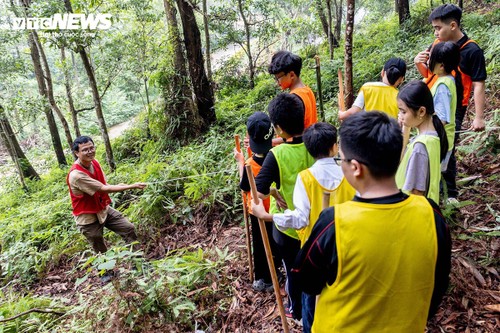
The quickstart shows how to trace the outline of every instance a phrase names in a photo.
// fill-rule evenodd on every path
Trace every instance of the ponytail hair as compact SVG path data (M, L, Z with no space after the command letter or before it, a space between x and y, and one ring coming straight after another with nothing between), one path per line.
M442 63L446 74L452 75L453 70L455 73L455 81L457 96L457 106L461 105L463 97L463 86L461 77L461 73L459 72L460 54L460 49L458 45L450 41L445 42L440 42L434 45L431 52L429 59L429 69L432 71L437 64Z
M440 140L440 161L444 160L447 154L449 146L447 135L444 126L442 122L435 113L432 115L432 119L433 125L437 132Z
M406 72L406 64L404 60L400 58L390 58L384 65L384 71L390 84L390 85L394 86L398 79L405 76Z
M446 156L449 145L444 125L434 112L434 103L432 94L426 84L419 80L413 80L404 86L398 93L398 99L402 100L408 107L415 116L419 107L424 107L427 115L431 116L434 128L435 128L440 140L440 160L442 161Z

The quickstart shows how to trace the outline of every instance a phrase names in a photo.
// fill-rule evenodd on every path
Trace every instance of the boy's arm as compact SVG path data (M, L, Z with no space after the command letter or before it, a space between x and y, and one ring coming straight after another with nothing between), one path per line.
M240 180L242 179L245 162L244 156L242 152L237 150L237 148L235 148L234 147L233 152L234 157L238 164L238 168Z
M475 131L481 131L485 129L484 113L485 103L485 81L472 81L474 95L475 115L472 125L472 129Z
M270 193L270 189L273 181L278 189L280 185L279 178L279 167L272 151L270 151L266 156L261 169L259 173L255 179L257 190L259 194L259 198L264 199L268 197Z
M309 238L297 255L292 271L292 278L304 292L313 295L318 295L328 283L330 286L336 279L338 265L335 235L334 212L334 208L332 207L323 211L320 215L315 225Z
M287 209L284 213L274 214L273 219L279 227L288 228L301 229L305 227L309 224L309 217L311 208L311 204L303 183L302 179L299 174L297 178L293 194L293 202L295 209L291 210Z
M415 64L418 71L424 78L428 77L429 70L428 69L427 62L429 58L430 53L428 49L426 50L418 53L416 57L414 59L414 64Z

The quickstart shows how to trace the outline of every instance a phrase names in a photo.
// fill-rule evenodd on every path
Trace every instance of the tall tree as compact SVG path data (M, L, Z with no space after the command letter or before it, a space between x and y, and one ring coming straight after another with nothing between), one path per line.
M38 86L38 90L44 101L44 112L46 116L54 150L56 155L57 160L59 165L67 165L67 163L62 146L56 122L54 116L50 107L47 102L48 98L48 94L45 80L40 58L39 50L36 44L35 39L33 32L28 33L28 41L30 48L30 53L34 67L34 71Z
M354 19L355 5L355 0L347 0L346 24L345 37L345 54L344 58L345 76L345 93L346 101L345 103L346 109L349 109L352 105L354 101L353 84L353 70L352 65L353 37Z
M210 34L208 18L207 0L202 0L202 7L203 13L202 11L204 27L205 41L205 51L207 76L210 83L212 83L212 74L211 57L210 38Z
M20 146L16 136L10 124L10 122L5 112L4 108L0 104L0 137L1 141L7 149L18 171L20 178L22 184L24 188L27 188L24 179L27 178L37 180L41 179L38 174L35 170L30 162L26 157Z
M337 45L340 40L341 36L341 29L343 13L343 0L334 0L335 10L336 14L336 18L334 32L334 36L337 43Z
M186 0L176 0L182 22L184 41L191 81L198 111L204 123L202 129L206 130L210 125L216 121L216 116L214 106L214 97L212 87L205 72L203 55L201 47L202 44L199 30L194 13L192 4Z
M40 57L41 62L43 71L43 76L45 80L46 86L47 97L52 110L56 113L60 120L63 127L67 142L70 149L71 149L73 141L69 126L67 121L57 104L54 95L53 85L51 71L46 57L45 52L37 34L36 30L31 31L35 45L34 46L38 48L38 53Z
M76 136L77 137L81 136L77 112L75 108L73 99L71 86L69 65L68 64L66 58L65 46L63 44L60 48L61 56L61 61L63 70L64 78L64 82L68 104L69 110L72 118L74 131Z
M100 95L94 70L86 51L83 45L77 42L76 51L79 54L86 72L91 90L93 101L101 135L105 147L106 159L111 171L116 170L116 164L114 158L112 149L102 108L101 97ZM65 8L68 13L73 13L72 5L70 0L64 0Z
M201 129L203 121L198 113L192 99L192 93L188 81L188 72L186 66L186 62L176 15L176 11L172 0L163 0L167 20L168 30L168 42L173 53L173 72L169 77L162 80L163 90L163 94L166 105L166 110L167 115L170 119L167 128L170 129L170 135L182 142L186 141L191 137L197 135Z
M340 38L340 30L338 38L334 35L334 30L336 34L337 25L340 27L342 15L341 17L342 10L339 14L337 1L327 0L315 0L315 4L316 10L320 19L321 25L324 32L327 38L329 49L329 53L330 59L333 59L334 48L338 46L338 41ZM335 26L333 26L333 16L332 11L336 17L335 22ZM334 4L336 8L331 8ZM340 0L340 7L342 4Z

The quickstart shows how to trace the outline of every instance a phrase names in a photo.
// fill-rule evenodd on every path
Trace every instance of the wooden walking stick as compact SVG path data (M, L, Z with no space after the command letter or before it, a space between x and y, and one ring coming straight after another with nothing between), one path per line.
M325 120L325 116L323 104L322 88L321 79L321 78L320 58L316 54L314 58L316 62L315 70L316 68L316 74L317 86L318 96L320 111L320 116L322 121L324 122Z
M344 94L343 79L342 73L341 69L338 69L338 75L339 87L338 100L339 112L344 111L346 111L345 108Z
M281 297L279 284L276 272L271 250L268 236L264 221L259 218L258 221L261 234L265 251L269 269L271 275L273 286L274 291L280 314L283 329L285 333L289 333L288 323L287 321L282 299ZM248 164L246 167L247 174L251 189L252 200L257 204L259 203L259 200L254 178L253 173L251 168Z
M254 275L253 270L253 266L251 246L250 232L249 219L247 207L246 197L244 192L245 191L241 190L241 194L243 203L243 212L245 227L246 245L248 261L249 273L249 277L250 281L253 281L253 277ZM240 138L238 134L234 136L236 148L239 153L241 153Z

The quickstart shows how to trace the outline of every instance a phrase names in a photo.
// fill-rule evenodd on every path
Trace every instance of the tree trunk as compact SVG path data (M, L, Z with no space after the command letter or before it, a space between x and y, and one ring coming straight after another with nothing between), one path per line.
M409 4L409 0L397 0L398 7L399 23L401 25L408 19L410 18L410 11Z
M353 33L355 5L355 0L347 0L346 30L345 39L345 81L345 106L348 110L352 105L354 101L353 86L353 71L352 67Z
M65 51L65 47L61 45L61 60L63 64L63 71L65 82L65 86L69 109L72 117L73 125L76 137L82 136L81 135L79 127L78 116L75 108L71 90L70 81L70 76L66 61Z
M462 9L463 9L463 0L459 0L458 2L458 6Z
M249 74L250 88L253 89L255 84L254 81L255 71L252 53L251 50L251 44L250 25L244 12L243 7L242 0L238 0L238 10L243 22L245 30L245 41L246 49L244 48L247 56L249 68Z
M34 41L37 48L38 48L41 59L44 72L44 76L46 84L48 101L52 109L58 116L60 120L64 130L69 149L71 149L73 142L72 136L69 127L68 123L57 104L54 97L53 86L50 68L47 61L43 47L39 40L36 30L32 31Z
M18 170L21 182L26 189L26 185L24 179L27 178L35 180L40 180L40 177L26 157L20 146L18 141L7 117L2 106L0 104L0 138L6 147L10 155Z
M205 53L206 61L207 73L207 77L211 85L213 81L212 79L211 60L210 36L209 25L208 20L207 1L208 0L202 0L203 4L203 21L204 25L205 43L205 48L206 52Z
M88 56L83 46L78 44L77 50L82 60L89 82L92 94L97 117L100 130L104 145L105 145L106 159L111 171L114 172L116 168L112 150L102 109L101 99L99 93L95 76L94 69L93 69ZM74 13L73 12L70 0L64 0L66 10L70 13Z
M167 80L167 86L163 87L163 94L166 104L166 113L171 119L167 127L170 131L170 135L182 142L186 142L191 137L195 136L200 133L203 125L203 120L200 115L196 112L196 108L192 98L192 92L188 84L188 72L180 35L176 13L172 0L163 0L168 28L168 42L171 46L173 57L174 74L171 80Z
M341 32L343 8L343 1L341 0L338 4L336 0L335 0L336 12L336 22L334 32L334 38L335 45L333 46L339 46L339 44L341 37Z
M328 26L328 30L327 35L329 46L329 52L330 60L333 60L334 52L334 41L333 34L332 19L332 15L331 0L326 0L327 12Z
M214 99L212 87L205 73L204 62L201 46L201 41L200 32L196 20L193 9L188 1L184 0L176 0L182 23L184 38L184 42L189 66L189 70L197 107L199 113L204 122L202 130L207 130L210 125L216 121L216 116L214 106Z
M67 163L62 146L61 141L58 130L51 108L47 105L46 100L48 97L47 89L43 75L43 70L40 61L40 55L34 37L34 33L28 33L28 41L30 48L30 52L32 60L34 67L34 71L38 86L39 92L42 97L44 101L44 112L46 116L49 129L51 135L52 143L56 156L59 165L67 165Z
M337 42L333 34L331 23L332 24L331 8L327 10L329 15L328 19L324 12L322 0L316 0L315 3L316 10L318 14L322 27L323 31L325 34L328 42L330 59L333 59L334 47L336 46ZM331 6L331 1L329 0L327 2L327 6Z

